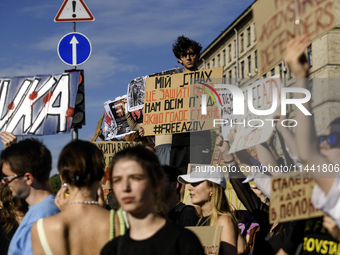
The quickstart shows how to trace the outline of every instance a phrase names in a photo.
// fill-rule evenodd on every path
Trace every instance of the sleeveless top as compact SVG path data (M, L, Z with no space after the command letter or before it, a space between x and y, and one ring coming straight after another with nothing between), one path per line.
M43 226L43 218L42 218L37 221L37 229L39 238L44 251L46 255L53 255L53 254L49 245L47 241L46 235ZM114 238L115 233L114 224L114 218L115 210L110 210L110 236L109 241L113 240ZM125 227L124 220L122 214L123 213L119 210L118 209L117 213L119 221L120 227L120 234L123 235L125 234Z

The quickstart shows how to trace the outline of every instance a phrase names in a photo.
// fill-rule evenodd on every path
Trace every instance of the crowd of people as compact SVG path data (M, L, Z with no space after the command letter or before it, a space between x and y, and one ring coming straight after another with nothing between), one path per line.
M238 210L231 204L226 195L227 180L223 172L194 172L187 174L188 163L211 164L211 140L210 131L169 135L158 135L153 138L141 138L144 134L142 123L131 123L131 127L138 133L130 139L141 139L141 144L121 151L114 155L110 167L111 192L104 198L101 184L105 166L102 152L90 141L72 140L59 154L58 167L62 186L55 196L48 181L53 162L50 151L39 140L30 138L18 142L13 134L6 132L0 134L5 149L1 153L0 218L1 222L0 241L0 254L7 254L186 254L204 254L205 250L199 237L185 226L221 226L219 254L227 255L246 254L340 254L340 187L338 173L327 173L326 177L317 173L311 173L316 182L313 193L313 204L325 213L322 217L274 223L269 223L270 187L270 176L259 178L256 174L245 176L239 168L240 163L250 165L331 165L340 163L340 119L336 119L329 124L327 134L317 137L313 119L296 108L295 117L298 123L293 133L278 122L276 130L268 141L256 146L257 160L246 150L228 153L237 132L234 128L228 136L228 142L221 135L216 138L215 144L222 156L224 165L233 167L238 170L229 173L230 183L246 210ZM297 36L288 43L285 61L297 79L296 87L308 89L308 62L303 53L310 43L306 36ZM185 72L196 71L202 47L198 43L181 35L173 45L174 55L184 67ZM279 138L284 153L284 157L279 157L272 143L274 135ZM184 188L187 184L192 205L184 204ZM311 111L310 101L303 106ZM251 178L256 186L248 184Z

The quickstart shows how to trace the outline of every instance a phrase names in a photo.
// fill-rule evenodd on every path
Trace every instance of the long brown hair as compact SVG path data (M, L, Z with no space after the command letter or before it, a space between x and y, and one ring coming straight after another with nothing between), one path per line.
M3 222L2 228L5 235L5 237L9 239L8 235L13 228L19 224L19 219L21 219L25 214L28 210L28 205L24 199L21 199L13 197L10 188L6 185L1 183L0 186L0 200L2 204L0 212L1 221Z

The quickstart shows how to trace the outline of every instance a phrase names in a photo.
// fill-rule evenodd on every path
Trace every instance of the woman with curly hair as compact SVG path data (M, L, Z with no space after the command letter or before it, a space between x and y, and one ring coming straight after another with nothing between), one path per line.
M0 217L0 224L1 228L0 233L0 254L7 254L8 249L10 241L21 221L28 209L28 205L25 200L13 197L10 189L8 186L1 183L0 186L0 200L1 204Z

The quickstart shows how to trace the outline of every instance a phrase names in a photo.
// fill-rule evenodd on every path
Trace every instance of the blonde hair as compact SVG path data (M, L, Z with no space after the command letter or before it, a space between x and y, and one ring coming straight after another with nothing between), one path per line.
M227 215L231 217L233 221L235 226L237 225L237 220L229 205L229 203L225 194L223 187L215 183L208 181L207 180L207 185L213 189L210 202L212 206L212 213L210 222L210 226L215 226L219 217L222 215Z

